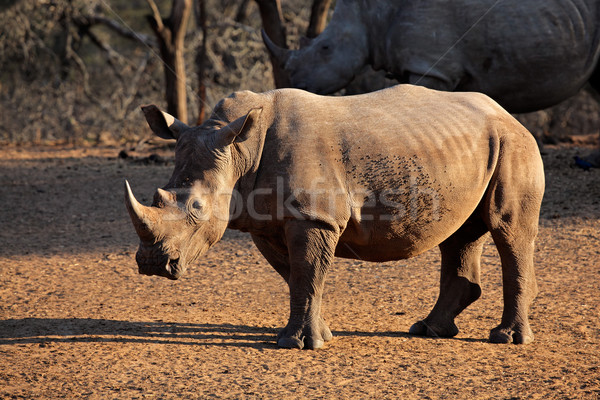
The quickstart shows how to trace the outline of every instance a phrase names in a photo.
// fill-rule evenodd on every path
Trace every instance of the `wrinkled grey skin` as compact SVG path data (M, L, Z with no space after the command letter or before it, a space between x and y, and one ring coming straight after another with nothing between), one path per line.
M544 171L537 145L527 130L491 99L482 94L439 92L408 84L358 96L324 97L295 89L283 89L264 93L238 92L218 103L210 119L201 126L190 128L152 106L142 108L153 131L163 138L176 138L175 169L167 185L156 192L152 206L146 207L137 202L126 184L125 202L141 242L136 258L140 273L176 278L224 234L226 227L250 232L258 249L290 286L290 315L288 325L279 333L278 346L292 348L319 348L333 336L321 315L321 302L325 278L334 256L379 262L409 258L438 245L442 254L440 295L430 315L410 327L411 334L450 337L459 333L453 319L480 295L480 258L486 235L489 231L501 256L504 288L504 310L500 324L490 332L491 342L527 343L534 338L528 321L528 309L537 292L533 263L534 242L544 188Z
M451 2L444 0L398 1L338 0L328 27L306 47L296 51L285 51L276 47L263 35L268 48L279 60L289 74L292 86L321 94L332 93L344 87L368 64L376 70L383 69L402 83L410 83L445 91L475 91L487 94L510 112L518 113L539 110L556 104L574 95L588 80L598 92L600 88L600 71L597 64L600 51L600 2L596 0L555 0L535 1L513 0L463 0Z

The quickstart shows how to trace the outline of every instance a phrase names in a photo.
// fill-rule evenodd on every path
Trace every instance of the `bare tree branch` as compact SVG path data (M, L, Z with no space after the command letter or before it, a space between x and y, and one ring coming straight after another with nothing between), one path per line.
M127 90L124 90L124 97L122 101L122 107L119 116L124 119L130 106L133 102L139 90L139 83L146 69L149 60L151 56L148 53L145 58L141 61L131 82L128 86Z
M307 38L313 38L319 35L325 28L327 21L327 14L331 4L331 0L314 0L312 6L310 21L309 26L307 30Z
M206 13L206 7L205 0L196 0L195 15L196 16L197 24L202 30L202 40L196 51L196 62L198 81L198 88L197 92L199 99L199 107L197 121L197 125L201 125L205 118L207 104L206 87L205 78L208 60L207 59L207 39L208 33Z
M250 0L242 0L237 10L235 17L235 21L240 23L246 20L248 16L248 10L250 2Z
M128 60L115 50L109 45L103 41L96 35L91 31L87 30L86 34L90 39L93 44L94 44L107 54L107 61L110 66L115 74L119 79L124 84L124 79L121 71L122 67L115 62L116 61L126 63Z
M158 8L156 4L153 0L146 0L148 4L152 11L152 17L154 20L156 24L156 29L159 31L163 31L164 29L163 21Z
M98 15L92 15L81 18L88 22L86 23L90 26L98 24L102 24L123 37L136 41L146 46L153 47L157 46L156 40L150 36L136 32L130 29L123 26L116 21L106 17Z
M167 111L185 123L187 123L187 113L186 78L185 63L183 55L185 34L188 20L192 11L192 0L172 0L172 7L170 17L165 20L161 17L158 8L153 0L146 0L152 9L153 14L147 17L149 23L155 34L158 41L161 57L164 64L166 91Z

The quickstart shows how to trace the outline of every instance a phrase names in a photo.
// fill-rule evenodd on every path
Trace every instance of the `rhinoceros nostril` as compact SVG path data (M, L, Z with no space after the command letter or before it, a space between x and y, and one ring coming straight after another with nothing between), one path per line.
M179 264L179 258L175 258L177 259L170 259L168 263L169 268L171 271L172 272L178 268Z
M165 269L166 275L162 275L170 279L175 280L176 280L181 276L181 272L182 272L179 267L179 258L174 258L176 259L170 259L166 265L165 264Z

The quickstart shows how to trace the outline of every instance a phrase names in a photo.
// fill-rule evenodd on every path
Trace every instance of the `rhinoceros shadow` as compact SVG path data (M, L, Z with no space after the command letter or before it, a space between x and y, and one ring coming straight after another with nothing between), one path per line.
M0 319L0 345L23 344L35 344L46 345L52 343L77 342L106 342L139 343L178 344L184 345L250 347L275 347L274 339L277 333L276 329L241 325L221 324L205 324L160 322L146 322L100 319L76 318L53 319L49 318Z
M276 348L276 338L279 328L259 327L243 325L183 323L158 321L152 322L81 318L25 318L0 320L0 345L27 344L48 345L52 343L85 342L148 343L206 346L265 348ZM374 337L413 338L413 336L403 332L381 332L333 331L334 337ZM472 342L485 342L485 340L470 338L457 338L456 340Z

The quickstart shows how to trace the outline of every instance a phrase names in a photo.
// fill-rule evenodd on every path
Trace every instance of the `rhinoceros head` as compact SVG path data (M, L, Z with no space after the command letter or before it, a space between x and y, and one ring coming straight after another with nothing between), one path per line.
M127 209L140 240L136 258L140 273L178 279L192 262L204 253L221 238L228 224L234 188L239 172L232 158L231 145L255 126L261 110L255 109L230 123L211 119L199 127L190 127L154 106L148 106L142 108L152 130L160 137L176 139L175 168L167 186L157 189L151 206L144 206L136 200L127 180L125 184L125 201Z
M263 30L262 33L263 40L270 54L287 73L289 77L291 86L297 88L320 94L329 94L337 91L348 85L362 70L367 64L369 53L369 48L367 40L367 32L358 15L360 11L353 5L340 6L342 2L338 2L332 19L326 29L314 39L308 40L297 50L284 49L273 43Z

